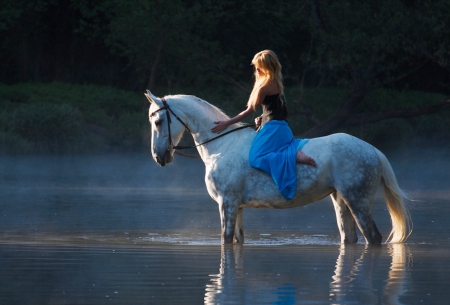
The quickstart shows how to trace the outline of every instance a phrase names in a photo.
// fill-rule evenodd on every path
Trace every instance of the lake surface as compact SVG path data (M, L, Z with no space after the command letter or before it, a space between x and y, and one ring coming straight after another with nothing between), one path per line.
M395 153L387 153L402 188L409 194L414 230L407 243L369 247L363 244L363 237L357 245L340 245L333 206L328 198L302 208L279 210L246 209L244 213L246 241L244 245L220 246L220 224L217 205L207 194L203 180L204 168L202 161L177 156L175 164L164 168L158 167L149 154L82 156L48 156L0 157L0 304L447 304L450 297L450 152L411 149ZM385 239L392 228L383 198L379 193L374 200L373 214L379 229Z

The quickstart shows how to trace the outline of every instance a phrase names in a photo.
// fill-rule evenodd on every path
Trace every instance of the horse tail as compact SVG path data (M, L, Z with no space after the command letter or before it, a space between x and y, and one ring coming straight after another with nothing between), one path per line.
M391 217L392 230L387 239L386 242L395 243L400 243L406 241L412 231L412 222L410 213L405 202L408 197L399 187L393 170L388 160L384 154L377 149L375 150L382 165L382 176L381 181L383 196L386 202L389 213Z

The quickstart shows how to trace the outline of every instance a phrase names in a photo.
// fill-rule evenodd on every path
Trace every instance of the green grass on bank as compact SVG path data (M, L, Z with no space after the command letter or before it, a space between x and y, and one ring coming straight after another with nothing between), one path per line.
M143 94L128 92L109 87L103 87L91 85L76 85L61 83L42 84L26 83L8 86L0 84L0 153L9 154L44 153L77 153L148 150L150 142L150 128L145 110L146 101ZM347 132L363 139L381 148L413 144L417 144L424 139L435 145L450 142L450 109L438 113L409 119L391 119L372 124L367 124L350 128L343 128L335 132ZM436 103L445 97L439 94L409 91L401 92L390 90L377 90L369 96L357 112L377 112ZM341 89L325 88L307 94L305 100L313 110L318 119L324 119L332 113L345 93ZM230 116L234 116L245 108L247 94L228 95L216 94L198 94L198 96L220 107ZM301 116L290 115L289 122L295 134L300 134L313 125ZM293 113L301 108L296 102L300 93L297 88L286 88L289 110ZM162 96L165 92L153 92Z
M72 153L106 151L133 150L139 150L145 146L143 137L148 137L147 119L143 111L144 99L143 95L127 92L109 87L102 87L91 85L73 85L61 83L43 84L26 83L10 86L0 85L0 152L16 154L25 153Z

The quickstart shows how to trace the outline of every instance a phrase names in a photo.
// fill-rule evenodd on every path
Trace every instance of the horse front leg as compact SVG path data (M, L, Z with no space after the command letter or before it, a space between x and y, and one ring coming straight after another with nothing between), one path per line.
M221 238L222 244L232 244L234 240L236 229L236 225L238 217L239 209L239 205L237 201L224 198L219 203L219 207L221 222ZM241 222L242 220L238 221Z

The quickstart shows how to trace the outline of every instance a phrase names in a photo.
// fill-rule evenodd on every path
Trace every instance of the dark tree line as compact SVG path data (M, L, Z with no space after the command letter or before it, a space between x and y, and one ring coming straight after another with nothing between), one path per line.
M251 57L261 49L273 49L278 54L283 65L285 85L303 88L334 87L345 89L346 94L338 104L332 115L326 118L319 117L308 102L307 90L302 90L294 101L299 107L295 114L305 116L313 127L304 135L313 136L327 134L339 127L350 126L397 117L409 117L438 111L450 106L448 99L416 108L394 109L381 113L374 110L367 113L358 110L370 92L378 88L411 89L450 94L450 4L445 0L408 1L394 0L369 1L347 0L250 0L97 0L4 0L0 10L0 81L7 84L30 81L35 82L62 81L72 83L90 83L113 86L136 91L150 88L162 93L200 92L212 88L227 92L248 91L251 86Z

